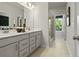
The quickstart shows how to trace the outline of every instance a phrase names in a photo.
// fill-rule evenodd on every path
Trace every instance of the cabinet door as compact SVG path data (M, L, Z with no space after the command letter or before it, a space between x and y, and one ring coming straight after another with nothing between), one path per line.
M41 44L41 35L37 35L36 44L36 48L40 46Z
M17 57L18 55L18 44L17 43L13 43L13 44L8 45L1 48L0 49L0 57Z
M22 52L21 50L19 56L21 57L25 57L29 55L29 47L22 49Z
M29 39L25 38L26 39L21 39L23 40L19 41L19 48L20 46L19 50L21 50L27 47L29 47Z

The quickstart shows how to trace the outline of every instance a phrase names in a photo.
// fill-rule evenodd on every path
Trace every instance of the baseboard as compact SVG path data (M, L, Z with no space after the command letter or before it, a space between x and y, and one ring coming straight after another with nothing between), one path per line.
M70 57L73 57L68 43L66 40L66 44L69 54Z

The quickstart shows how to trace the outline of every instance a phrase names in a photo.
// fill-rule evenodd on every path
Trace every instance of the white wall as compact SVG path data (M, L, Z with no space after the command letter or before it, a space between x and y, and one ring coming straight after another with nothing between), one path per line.
M54 15L51 14L49 10L48 11L48 17L51 17L51 21L49 23L49 47L55 39L55 28L54 19ZM51 24L50 25L50 23L51 23Z
M56 16L57 15L65 14L66 12L66 6L62 6L64 7L58 7L49 9L49 11L51 14Z
M35 29L34 28L34 9L32 9L24 8L24 18L26 18L26 26L30 27L31 30Z
M48 47L49 45L49 43L48 38L49 40L48 35L48 3L46 2L38 2L35 4L35 8L34 11L35 9L34 16L34 29L41 28L43 33L43 37L42 44L43 47Z
M5 2L0 2L0 12L4 12L4 13L8 14L9 18L10 26L11 28L13 26L14 20L16 20L18 16L24 16L24 12L23 9L18 8L17 6L13 5L12 4L8 2L9 3Z
M36 3L32 3L34 4L34 8L32 9L30 9L24 8L24 16L27 20L27 25L31 27L30 28L33 30L34 29L42 29L43 36L42 43L42 47L48 47L49 46L48 43L49 43L48 38L48 3L46 2L34 2Z

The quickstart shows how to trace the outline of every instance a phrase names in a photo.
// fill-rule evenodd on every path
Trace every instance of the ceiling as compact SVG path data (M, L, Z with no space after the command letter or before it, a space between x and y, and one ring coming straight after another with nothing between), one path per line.
M58 7L65 7L67 3L68 2L49 2L48 5L49 9L50 9Z
M17 2L6 2L9 4L16 6L18 8L22 9L23 11L24 7L25 6L23 6Z
M67 3L68 2L48 2L48 7L49 9L61 7L65 7ZM19 8L24 9L24 6L23 6L16 2L11 2L11 4L17 6ZM36 2L35 3L33 2L32 4L35 4Z

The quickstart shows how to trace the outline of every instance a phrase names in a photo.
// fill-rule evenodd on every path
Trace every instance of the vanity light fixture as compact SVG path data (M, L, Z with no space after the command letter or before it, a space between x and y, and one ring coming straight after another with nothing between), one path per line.
M34 7L34 5L30 2L17 2L20 4L25 7L29 9L33 9Z
M28 5L30 7L33 5L29 2Z

